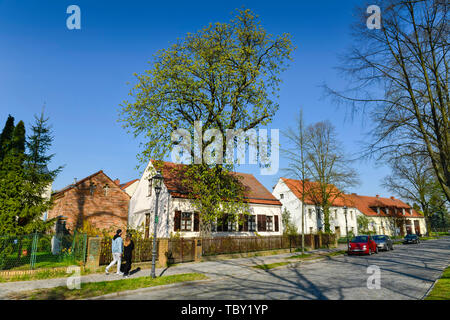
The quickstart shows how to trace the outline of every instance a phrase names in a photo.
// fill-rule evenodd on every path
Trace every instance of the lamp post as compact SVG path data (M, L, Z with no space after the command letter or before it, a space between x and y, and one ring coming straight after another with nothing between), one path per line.
M160 172L158 171L155 176L152 177L149 182L154 186L156 198L155 209L154 231L153 239L152 254L152 265L151 276L152 278L156 278L155 270L156 254L156 241L157 233L158 213L158 209L159 195L161 191L162 187L162 182L163 178Z
M347 215L347 206L344 206L344 213L345 219L346 229L346 233L347 247L347 251L349 246L348 230Z

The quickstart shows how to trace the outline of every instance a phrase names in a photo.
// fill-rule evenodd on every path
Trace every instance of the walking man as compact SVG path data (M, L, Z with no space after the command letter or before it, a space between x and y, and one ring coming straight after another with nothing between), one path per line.
M123 251L123 242L121 237L122 233L122 229L118 229L112 241L112 249L113 261L107 266L105 270L106 274L109 274L109 270L116 262L117 264L117 270L116 274L120 275L124 275L123 274L120 270L121 264L121 259Z

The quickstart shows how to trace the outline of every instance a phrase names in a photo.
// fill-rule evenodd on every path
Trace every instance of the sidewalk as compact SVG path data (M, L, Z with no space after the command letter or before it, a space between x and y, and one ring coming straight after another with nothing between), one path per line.
M268 256L261 256L203 262L193 262L181 264L167 268L156 268L156 276L162 276L186 273L201 273L213 280L226 276L236 275L244 272L248 272L251 266L263 264L268 264L285 261L287 257L300 254L299 252L294 252ZM0 283L0 300L5 298L9 293L62 286L67 286L67 278L55 278L53 279L48 279L28 281L24 281ZM93 274L81 276L81 282L83 283L107 281L111 281L123 279L123 277L115 274L112 269L109 275L103 274ZM340 245L338 248L326 249L320 249L308 251L307 253L323 254L344 249ZM134 278L150 276L150 269L143 269L132 274L129 278Z

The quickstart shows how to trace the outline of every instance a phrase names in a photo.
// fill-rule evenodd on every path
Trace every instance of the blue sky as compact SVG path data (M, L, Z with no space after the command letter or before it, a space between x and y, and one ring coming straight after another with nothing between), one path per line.
M325 98L320 85L325 82L340 89L345 83L334 68L338 65L338 54L343 53L350 44L349 27L353 20L353 7L361 2L356 0L278 1L274 2L229 0L223 2L201 1L104 1L56 0L24 1L0 0L0 127L4 125L7 115L12 114L17 120L22 120L29 126L33 119L33 114L40 112L44 103L54 131L55 139L52 150L56 154L52 165L66 165L52 187L59 189L72 182L74 177L80 179L101 169L112 178L127 181L139 177L136 154L141 151L138 142L117 123L119 104L128 97L134 72L141 73L148 68L148 62L157 50L165 48L188 32L194 32L211 22L229 22L233 9L245 6L259 15L263 26L271 34L290 33L296 49L291 66L282 76L283 82L280 93L280 108L268 129L282 129L295 125L293 115L297 114L299 107L303 107L306 124L328 119L335 125L340 139L348 153L357 153L361 146L359 143L372 125L362 114L351 121L345 108L338 108ZM380 186L381 180L390 171L385 167L378 167L372 162L357 162L354 167L359 171L362 184L350 191L360 194L390 196L391 194ZM68 30L66 26L66 7L76 3L81 9L81 30ZM257 168L246 166L241 171L252 173L271 191L282 171L275 176L261 176ZM286 162L282 157L280 167L287 166Z

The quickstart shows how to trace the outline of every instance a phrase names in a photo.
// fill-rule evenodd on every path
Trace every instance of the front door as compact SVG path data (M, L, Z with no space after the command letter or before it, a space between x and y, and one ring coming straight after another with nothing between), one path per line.
M406 231L407 235L412 234L412 227L411 220L407 220L406 223Z
M421 234L420 231L420 224L418 220L415 220L414 222L415 232L417 235Z
M338 226L336 227L335 228L335 233L337 239L338 237L338 240L341 236L340 227Z

